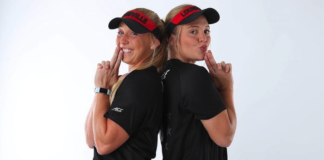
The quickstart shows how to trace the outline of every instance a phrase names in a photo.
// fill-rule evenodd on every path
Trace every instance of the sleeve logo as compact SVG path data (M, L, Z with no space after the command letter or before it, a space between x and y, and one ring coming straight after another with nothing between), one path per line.
M123 110L123 109L116 107L111 110L113 111L120 112L120 114Z

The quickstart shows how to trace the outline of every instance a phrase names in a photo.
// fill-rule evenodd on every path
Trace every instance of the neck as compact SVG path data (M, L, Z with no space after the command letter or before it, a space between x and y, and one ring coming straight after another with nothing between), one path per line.
M180 54L172 54L176 52L171 53L170 51L168 54L169 59L168 57L168 60L173 59L178 59L183 62L186 63L195 64L196 61L184 58L185 57L180 56Z
M143 63L144 60L142 60L136 64L132 65L130 63L129 68L129 72L133 71L133 70L137 69L140 64Z

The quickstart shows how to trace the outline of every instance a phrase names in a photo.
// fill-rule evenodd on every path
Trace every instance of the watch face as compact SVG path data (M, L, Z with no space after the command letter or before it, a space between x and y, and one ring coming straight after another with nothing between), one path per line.
M110 90L105 88L96 87L95 89L95 93L102 93L110 95Z

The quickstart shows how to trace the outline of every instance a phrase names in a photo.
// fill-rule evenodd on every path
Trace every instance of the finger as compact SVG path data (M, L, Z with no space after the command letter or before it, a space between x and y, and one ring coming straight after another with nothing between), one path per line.
M217 63L217 69L220 70L222 69L222 67L221 63Z
M208 59L207 54L207 52L204 57L205 62L208 68L210 73L214 73L214 70L211 65Z
M103 67L99 62L97 65L97 69L102 69Z
M103 66L105 66L106 62L104 61L102 61L101 64Z
M232 71L232 65L233 64L229 63L229 73L233 72Z
M108 61L106 61L106 63L104 67L106 68L104 69L108 69L106 70L110 69L110 62Z
M217 68L217 64L213 56L211 51L209 50L208 49L207 55L208 59L210 63L210 64L214 70L214 71L218 71L215 69Z
M120 50L121 49L117 46L115 50L114 54L111 60L110 67L113 68L115 64L118 57L118 55Z
M225 64L225 72L229 72L230 65L229 64Z
M225 72L225 67L226 63L223 61L220 63L223 71Z
M217 70L217 65L215 65L213 66L210 61L207 54L209 53L206 53L205 57L205 61L209 70L210 73L215 74Z
M120 50L115 64L114 68L117 74L118 74L119 69L121 62L121 61L123 57L123 52L124 51Z
M222 60L221 64L224 69L226 63L223 61Z

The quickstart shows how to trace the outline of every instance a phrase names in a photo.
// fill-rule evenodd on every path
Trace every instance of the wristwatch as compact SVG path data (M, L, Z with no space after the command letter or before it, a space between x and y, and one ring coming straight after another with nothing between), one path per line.
M110 91L111 92L109 89L97 87L94 89L95 94L96 93L103 93L109 95L110 95Z

